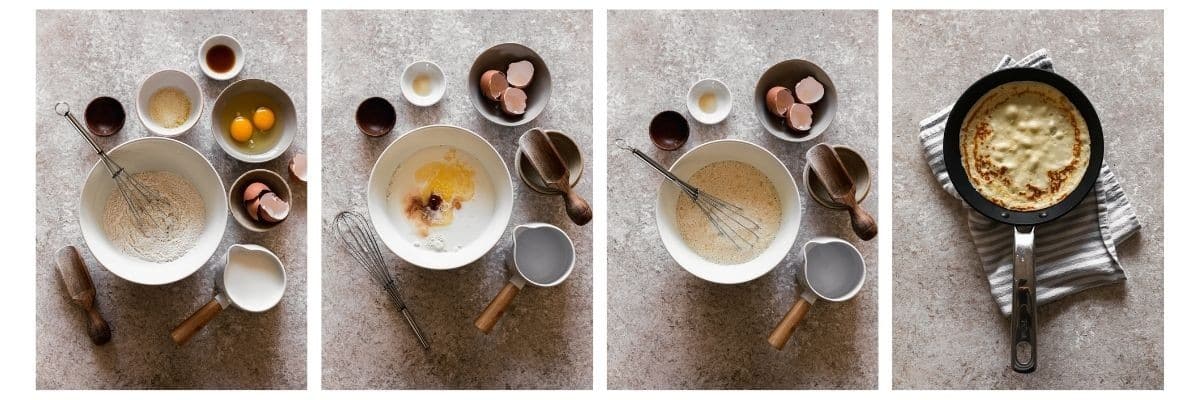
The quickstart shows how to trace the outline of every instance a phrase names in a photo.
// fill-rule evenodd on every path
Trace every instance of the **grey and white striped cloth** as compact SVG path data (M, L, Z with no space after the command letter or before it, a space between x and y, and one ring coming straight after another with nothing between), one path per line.
M1069 213L1036 229L1035 252L1038 303L1045 304L1093 287L1125 281L1126 276L1118 260L1116 246L1141 229L1134 210L1113 172L1105 163L1091 195ZM990 290L1002 313L1007 316L1011 313L1013 227L986 218L963 203L971 236L989 281ZM942 149L946 119L953 106L949 106L920 122L920 139L926 159L939 183L952 195L959 198L946 172ZM1047 50L1041 49L1018 61L1006 55L996 68L1029 67L1054 70Z

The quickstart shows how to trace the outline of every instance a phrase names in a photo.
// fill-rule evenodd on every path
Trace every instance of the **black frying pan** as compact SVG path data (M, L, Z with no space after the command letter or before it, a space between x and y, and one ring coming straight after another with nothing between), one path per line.
M1036 285L1034 255L1034 229L1036 225L1052 221L1073 209L1088 195L1097 180L1103 160L1103 135L1099 119L1090 101L1075 85L1055 73L1035 68L1013 68L994 72L973 83L959 98L949 114L945 131L943 153L949 178L964 201L983 215L996 221L1014 226L1013 293L1011 324L1012 345L1011 364L1014 371L1022 373L1034 372L1037 365L1036 338ZM1044 83L1055 88L1065 95L1082 115L1089 131L1091 152L1088 166L1079 185L1060 202L1048 208L1034 211L1013 211L995 204L983 197L969 181L961 160L960 131L967 113L990 90L1007 83L1032 81Z

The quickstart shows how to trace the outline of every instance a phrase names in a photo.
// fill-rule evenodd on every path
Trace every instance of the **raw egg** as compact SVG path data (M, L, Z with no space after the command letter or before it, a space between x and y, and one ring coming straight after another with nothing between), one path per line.
M273 112L269 107L261 106L254 111L252 118L254 127L262 131L267 131L273 128L275 121L275 116Z
M245 142L249 140L253 133L253 126L250 120L238 114L232 121L230 127L230 136L236 141L241 142Z

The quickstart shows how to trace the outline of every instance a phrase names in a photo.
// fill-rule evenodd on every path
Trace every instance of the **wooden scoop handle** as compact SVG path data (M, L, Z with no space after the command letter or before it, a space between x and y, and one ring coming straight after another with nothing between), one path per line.
M856 202L850 202L848 205L850 206L849 210L851 217L852 227L857 236L864 240L871 240L876 236L878 228L874 217Z
M105 344L111 340L111 330L109 325L94 306L90 306L85 309L88 316L88 334L94 344L99 345Z
M570 219L577 225L581 226L589 223L592 218L592 210L589 203L577 194L567 185L559 185L561 190L562 195L565 202L566 211Z
M170 337L176 344L181 346L187 343L196 333L207 325L214 317L218 315L222 308L218 300L215 298L209 302L195 312L171 331Z
M768 338L769 343L778 350L782 350L785 345L791 337L796 329L807 313L811 305L802 298L797 300L784 317L774 329Z
M483 311L473 324L484 334L489 334L502 316L512 301L516 296L520 289L512 282L508 282Z

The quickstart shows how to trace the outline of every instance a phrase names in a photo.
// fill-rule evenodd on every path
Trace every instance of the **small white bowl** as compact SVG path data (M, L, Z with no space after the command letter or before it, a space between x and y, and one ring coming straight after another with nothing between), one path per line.
M705 79L694 83L688 93L687 106L690 115L696 120L704 124L715 124L724 120L729 114L732 108L731 95L728 89L721 81L714 79ZM713 94L715 102L713 110L709 111L703 110L700 104L700 99L707 94Z
M182 71L170 69L166 69L154 73L147 77L139 86L135 102L138 118L142 125L155 134L170 137L177 136L191 129L199 119L202 113L205 100L199 85L194 78ZM187 120L178 127L170 128L163 127L151 119L149 112L149 101L152 95L162 88L174 87L180 89L188 98L191 104L191 109Z
M401 79L401 91L404 98L413 105L424 107L434 105L442 99L446 88L446 84L445 77L440 67L435 63L428 61L419 61L408 65L403 71ZM416 80L422 77L428 78L428 93L422 94L417 93L413 85Z
M222 81L231 79L239 74L244 66L245 59L244 52L239 41L228 35L219 34L211 36L204 41L201 45L198 52L198 63L203 73L211 79ZM209 67L206 61L207 52L213 47L218 45L224 45L232 49L234 56L234 64L230 70L220 73L213 70Z
M659 235L668 252L681 267L701 279L720 284L737 284L755 279L773 270L787 255L796 239L800 227L802 211L797 184L786 166L774 155L760 146L741 140L726 139L708 142L698 146L687 152L671 166L670 171L685 181L703 167L716 162L730 160L744 162L759 170L773 183L781 204L781 221L774 239L766 249L756 257L742 264L732 265L717 264L700 256L685 243L676 224L676 207L681 191L675 184L664 178L659 188L656 206L656 217Z
M436 270L447 270L461 267L477 260L493 249L506 231L512 212L514 200L514 189L508 167L493 146L476 133L460 127L448 125L432 125L413 129L393 141L381 154L371 170L366 191L366 201L371 223L385 245L394 253L404 260L419 267ZM492 188L493 207L486 217L475 219L459 213L455 215L455 222L443 229L455 228L461 232L468 231L475 234L459 248L442 252L415 246L419 239L407 218L402 201L388 196L391 191L405 188L392 188L393 174L406 163L417 163L414 156L427 149L438 147L452 148L474 158L478 163L477 177L485 177ZM478 186L475 197L484 195Z
M187 179L200 195L205 206L205 226L194 246L178 259L163 263L147 261L124 253L113 244L103 230L105 204L115 185L111 175L103 163L97 161L86 176L80 195L79 212L80 227L85 244L105 269L126 280L144 285L159 285L171 283L187 277L204 265L216 250L225 232L228 209L223 182L209 161L193 148L181 142L168 138L146 137L128 141L113 148L108 152L116 162L129 171L169 171Z

